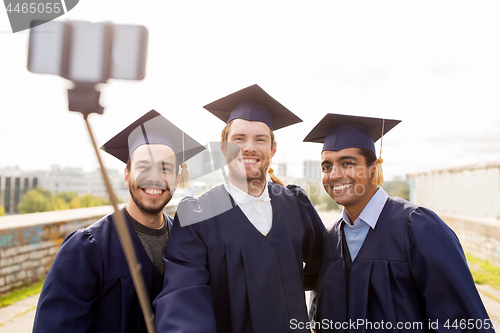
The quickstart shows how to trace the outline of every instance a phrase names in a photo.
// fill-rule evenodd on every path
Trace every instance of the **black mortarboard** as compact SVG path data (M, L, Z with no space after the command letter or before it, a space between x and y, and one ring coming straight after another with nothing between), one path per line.
M374 143L399 123L402 121L398 120L386 119L346 115L329 113L314 127L304 140L304 142L313 142L324 143L323 150L337 151L348 148L363 148L368 149L375 153L375 147Z
M323 143L323 151L337 151L348 148L364 148L369 150L376 154L374 142L381 138L385 134L402 121L398 120L336 114L330 113L325 116L311 131L303 141L306 142L314 142ZM372 180L372 184L381 185L384 183L381 164L382 166L383 159L381 158L382 146L381 142L380 150L380 154L377 160L377 166L374 178Z
M205 108L220 119L227 123L234 119L242 119L252 121L258 121L267 124L273 131L303 121L277 101L256 84L253 85L238 91L204 106Z
M169 121L155 110L151 110L112 138L100 148L125 163L133 151L140 146L146 144L163 144L169 146L175 153L178 164L182 163L205 149L204 147Z

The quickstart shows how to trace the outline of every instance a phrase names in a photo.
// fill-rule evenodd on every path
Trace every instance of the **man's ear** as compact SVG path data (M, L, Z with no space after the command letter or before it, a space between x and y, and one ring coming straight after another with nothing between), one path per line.
M124 182L126 187L128 188L129 186L129 180L130 174L127 168L125 168L124 171Z
M227 142L225 142L221 141L220 143L220 147L222 152L225 157L226 155Z
M173 188L170 188L170 190L173 196L173 192L175 192L176 188L177 190L179 183L180 185L180 177L181 179L180 171L176 178L176 181Z
M377 161L375 161L370 165L369 170L369 179L372 180L375 175L377 165Z
M275 140L274 145L274 146L271 151L271 158L274 156L277 150L277 143Z

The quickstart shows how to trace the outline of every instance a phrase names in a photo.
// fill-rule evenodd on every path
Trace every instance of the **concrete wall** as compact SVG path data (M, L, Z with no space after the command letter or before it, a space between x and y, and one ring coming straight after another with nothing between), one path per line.
M496 266L500 266L500 224L497 222L490 222L475 218L470 218L444 213L437 214L452 228L459 238L465 252L473 255L487 261Z
M5 293L24 282L29 282L46 275L54 257L61 243L68 234L77 229L87 226L113 211L111 206L88 208L0 217L0 293ZM465 251L500 267L500 224L479 219L460 216L438 211L439 215L455 232L459 238ZM167 214L173 216L178 202L171 201L166 209ZM336 220L337 212L334 218L330 218L330 222Z
M482 259L486 260L495 265L500 266L500 163L488 163L469 166L459 167L433 171L412 175L410 181L410 201L433 210L453 229L459 238L465 251Z
M25 282L29 282L45 276L60 245L66 236L75 230L88 226L113 211L111 206L96 207L18 215L0 217L0 293L4 293ZM177 203L171 201L166 209L167 214L174 216Z
M470 166L440 170L413 175L410 182L410 201L431 209L449 214L453 214L475 218L480 218L485 221L495 221L500 224L500 162L480 165Z

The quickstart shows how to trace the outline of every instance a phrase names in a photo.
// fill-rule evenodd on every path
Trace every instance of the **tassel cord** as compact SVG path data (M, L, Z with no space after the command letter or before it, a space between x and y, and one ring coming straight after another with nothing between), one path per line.
M187 165L185 162L185 156L184 137L184 131L182 134L182 140L183 158L183 162L181 165L181 169L179 185L180 188L188 188L192 185L190 185L189 174L187 169Z
M269 165L268 171L267 171L270 177L271 181L280 185L284 186L284 184L275 174L274 176L274 171Z
M382 151L383 137L384 133L385 119L383 119L381 140L379 157L376 161L376 168L374 176L371 182L374 185L383 185L384 183L383 173L382 166L383 161L382 156Z

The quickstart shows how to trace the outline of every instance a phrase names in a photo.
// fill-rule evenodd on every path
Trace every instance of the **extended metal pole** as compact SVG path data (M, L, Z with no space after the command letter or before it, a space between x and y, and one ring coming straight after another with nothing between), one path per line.
M143 278L141 274L141 266L137 259L130 234L122 213L119 210L118 203L102 161L89 123L86 115L84 113L84 117L91 140L99 163L103 178L109 197L111 203L114 209L113 218L120 241L128 264L144 317L146 323L147 329L149 333L156 333L156 330L154 322L155 317L151 305L149 298L146 292Z

